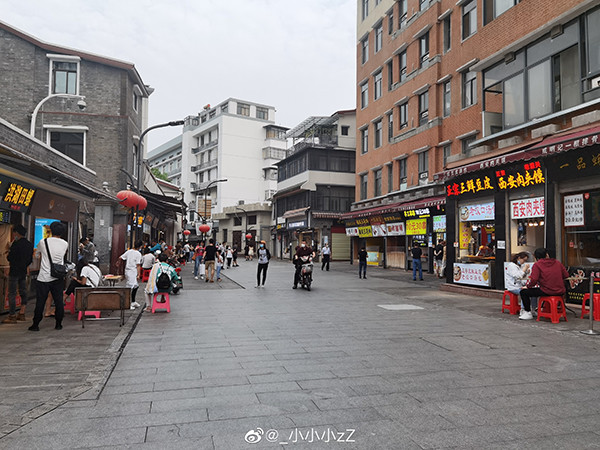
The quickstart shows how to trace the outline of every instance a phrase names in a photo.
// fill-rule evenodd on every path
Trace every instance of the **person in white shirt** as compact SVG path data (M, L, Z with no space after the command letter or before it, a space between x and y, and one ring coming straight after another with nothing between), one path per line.
M64 264L64 260L68 247L68 242L61 238L65 233L66 229L65 225L58 221L50 223L50 230L51 236L39 242L35 254L36 258L41 258L39 273L36 282L36 302L33 323L29 328L30 331L39 331L39 324L42 320L45 305L49 292L51 294L55 304L55 329L61 330L64 311L63 295L64 279L59 279L51 276L51 263L60 264Z
M69 285L64 294L64 300L70 295L74 293L75 289L78 287L98 287L99 284L102 277L102 274L99 268L95 265L90 263L82 267L79 277L72 277L71 281Z
M142 241L135 242L135 247L126 251L125 253L120 256L120 260L125 262L125 268L124 270L126 287L130 287L132 291L131 296L131 310L141 306L136 300L136 296L139 286L138 281L141 277L142 254L139 250L143 245Z
M152 269L153 266L156 259L154 255L147 246L144 250L144 254L142 258L142 263L141 263L143 271L144 270L148 270Z
M325 267L327 272L328 271L329 271L330 260L331 256L331 250L328 244L326 243L325 242L321 251L322 257L322 265L321 269L322 271Z

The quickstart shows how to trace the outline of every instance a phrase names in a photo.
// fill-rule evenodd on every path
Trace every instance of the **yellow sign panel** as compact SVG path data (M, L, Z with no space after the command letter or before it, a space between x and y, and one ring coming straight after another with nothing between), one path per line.
M421 219L407 220L406 223L406 235L423 235L427 234L427 221L426 217Z
M367 237L372 237L372 228L369 224L369 226L364 226L358 227L358 236L362 238Z
M459 222L459 249L467 249L472 236L472 229L468 222Z

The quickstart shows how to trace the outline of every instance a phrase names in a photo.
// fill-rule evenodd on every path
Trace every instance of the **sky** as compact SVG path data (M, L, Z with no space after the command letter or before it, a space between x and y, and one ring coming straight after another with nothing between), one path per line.
M149 126L195 115L207 104L215 105L231 97L276 107L276 124L292 128L310 116L328 116L340 110L355 109L356 49L356 0L27 0L0 0L0 20L43 41L133 63L146 84L156 89L149 99ZM149 132L147 149L152 149L178 135L182 129L165 128Z

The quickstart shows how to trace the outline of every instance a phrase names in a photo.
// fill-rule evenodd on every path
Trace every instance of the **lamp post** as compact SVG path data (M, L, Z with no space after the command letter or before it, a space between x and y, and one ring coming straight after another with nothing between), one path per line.
M225 182L228 180L226 179L217 179L219 180L214 180L210 182L209 183L204 190L204 210L203 223L206 223L207 211L207 194L212 185L213 185L220 182Z
M30 135L35 136L35 130L37 115L42 105L52 98L64 98L79 99L77 105L80 110L84 110L87 106L85 100L85 96L78 95L74 94L60 93L51 94L46 97L39 102L35 108L32 114L30 131Z

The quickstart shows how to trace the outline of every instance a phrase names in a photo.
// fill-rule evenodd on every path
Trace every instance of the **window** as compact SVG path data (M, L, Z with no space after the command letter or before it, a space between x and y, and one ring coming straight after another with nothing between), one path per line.
M467 38L476 32L477 28L477 0L471 0L462 6L462 38L463 40Z
M56 61L52 61L53 90L52 93L54 94L58 93L77 94L77 84L78 62Z
M443 19L443 49L444 53L448 52L450 50L451 46L451 15L448 15L447 17Z
M256 116L258 119L262 119L267 120L268 118L268 108L258 107L256 109Z
M586 40L589 44L587 46L587 73L590 75L600 73L600 53L598 50L598 42L600 42L600 28L598 25L600 22L600 9L597 8L586 15ZM592 89L599 86L591 86L588 88Z
M137 177L137 171L138 151L138 145L134 143L133 144L133 153L132 157L133 169L131 173L133 173L136 179Z
M368 174L364 174L360 176L360 199L362 200L366 199L368 194L367 190L368 186Z
M375 27L375 35L374 52L376 53L380 51L382 47L382 44L383 26L381 22Z
M429 0L419 0L419 7L420 11L422 11L426 9L429 5Z
M382 195L382 169L378 169L374 171L374 197L377 197Z
M387 173L388 189L388 193L394 192L393 191L393 166L392 164L388 164L387 167Z
M476 134L472 136L468 137L461 140L461 149L463 154L468 154L470 151L470 147L472 143L476 141Z
M369 45L369 40L367 35L361 42L362 57L361 58L362 64L364 64L368 61Z
M408 103L406 102L399 106L399 115L400 123L399 128L402 129L408 126Z
M209 119L210 119L214 118L216 115L216 110L214 109L209 112L209 117L208 115Z
M393 123L393 112L389 112L387 115L388 123L388 142L392 142L394 136Z
M503 109L503 124L505 128L509 128L525 122L524 88L524 73L520 73L504 81L503 86L503 100L504 104Z
M443 167L445 168L447 165L447 161L448 159L451 155L451 146L450 144L443 146Z
M407 20L407 0L399 0L398 3L398 7L399 9L398 14L399 20L398 25L399 29L401 29L406 26Z
M392 34L394 31L394 15L393 10L390 10L389 14L388 15L388 34Z
M250 116L250 107L248 104L238 103L237 106L237 114L240 115L246 116Z
M140 96L135 92L133 92L133 108L136 113L139 109Z
M405 157L404 159L400 159L398 162L399 170L399 180L401 187L407 183L407 160Z
M368 128L364 128L361 132L361 153L365 154L366 153L368 152Z
M428 121L428 107L429 109L428 91L425 92L419 95L419 125L423 125L427 123Z
M382 120L377 120L379 121L374 122L374 148L378 148L381 147L382 143Z
M406 50L398 55L399 69L399 81L402 82L407 79L407 55Z
M248 221L247 225L256 225L257 221L257 216L255 215L248 215L247 217L247 221Z
M242 226L242 220L241 216L234 216L233 226Z
M443 94L443 117L447 117L450 116L451 112L451 83L449 79L448 81L444 82L442 86Z
M419 179L421 180L425 179L426 180L428 176L429 160L428 156L429 154L429 149L418 154L418 161Z
M369 11L369 0L362 0L362 20L364 20L368 17Z
M419 38L420 46L420 65L418 66L422 67L424 63L428 61L429 59L429 31Z
M368 105L368 82L365 82L365 83L361 85L361 108L363 109L367 107Z
M388 91L391 91L393 87L394 83L393 76L393 59L387 63L388 72L387 74L388 84Z
M228 105L227 103L222 105L221 104L220 110L221 108L221 113L227 113L228 111Z
M349 134L349 129L350 127L346 125L342 125L341 128L341 135L346 136L350 135Z
M381 71L374 75L374 100L381 98L382 94L382 73Z
M484 0L484 25L489 23L496 18L514 6L519 3L520 0Z
M81 132L53 131L49 131L50 145L51 147L83 165L85 165L85 148L84 144L85 140L85 134Z
M465 108L473 105L477 103L476 72L469 71L462 74L463 88L462 103L462 107Z

